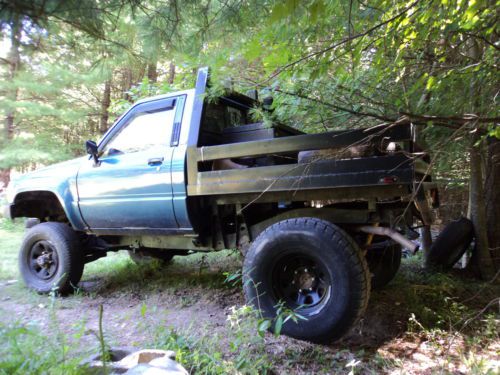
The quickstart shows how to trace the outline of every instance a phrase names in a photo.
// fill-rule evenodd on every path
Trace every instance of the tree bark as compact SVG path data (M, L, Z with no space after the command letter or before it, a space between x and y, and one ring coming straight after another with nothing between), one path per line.
M11 83L15 80L20 64L20 52L19 52L21 33L21 26L19 21L15 20L11 26L11 47L9 53L9 72L8 79ZM14 125L15 114L15 108L10 108L7 113L5 127L6 137L7 141L13 139L15 124ZM17 101L18 93L18 89L16 88L11 90L8 94L8 98L13 102Z
M109 113L109 109L111 101L111 80L106 80L104 84L104 88L103 95L101 102L101 110L99 128L100 133L103 134L107 131L108 127Z
M175 64L172 62L171 61L169 67L168 82L169 84L173 84L174 83L175 75Z
M132 101L132 99L128 93L132 86L133 81L132 70L129 68L124 68L122 83L122 91L124 94L123 96L125 100Z
M156 83L157 81L157 62L155 61L148 63L147 68L147 76L150 84L151 83Z
M496 138L488 138L488 145L486 167L485 196L486 202L487 229L490 252L496 271L500 270L500 140Z
M11 47L8 56L9 72L7 78L9 82L13 82L15 79L19 70L21 61L20 56L20 51L19 51L22 27L20 20L17 17L11 24L11 33L10 37ZM15 108L11 107L6 112L4 127L4 132L5 142L9 142L14 138L15 126ZM0 169L0 192L7 187L10 181L11 169L9 168ZM18 89L14 88L7 92L6 96L11 103L16 102L18 97Z
M471 136L469 149L470 155L470 209L471 219L474 227L475 243L475 250L470 261L472 269L476 271L483 280L491 280L494 276L494 267L489 250L487 226L488 228L484 182L484 167L483 162L484 148L481 141L479 125L476 122L474 132ZM481 87L478 81L473 78L470 85L469 98L471 113L479 114L481 107ZM476 39L469 39L466 44L468 48L465 54L475 61L481 60L484 52L484 48Z
M424 266L427 267L429 266L428 261L430 249L432 245L432 240L431 227L428 225L424 225L420 230L420 234L422 241L421 241L424 260Z
M470 208L471 218L474 227L475 241L476 245L474 254L471 260L473 262L472 267L478 270L480 277L484 280L491 280L494 276L494 269L489 250L487 227L486 204L483 182L483 172L480 146L475 144L481 139L477 132L472 136L470 150L470 200L471 204Z

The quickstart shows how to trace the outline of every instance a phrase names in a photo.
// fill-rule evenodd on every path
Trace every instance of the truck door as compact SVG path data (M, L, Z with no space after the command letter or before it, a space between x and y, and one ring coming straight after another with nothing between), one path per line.
M114 232L109 229L139 231L160 229L174 229L178 227L173 210L171 164L175 141L178 135L185 99L185 95L138 104L126 113L104 138L99 145L99 162L97 166L91 158L80 168L77 179L80 212L87 225L97 233Z

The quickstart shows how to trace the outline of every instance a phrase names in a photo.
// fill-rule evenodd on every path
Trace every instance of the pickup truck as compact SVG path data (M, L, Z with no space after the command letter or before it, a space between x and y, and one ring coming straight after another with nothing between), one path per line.
M416 251L417 247L410 239L414 238L413 224L430 225L432 218L430 203L437 204L437 194L429 172L429 159L414 143L414 127L410 124L393 124L308 135L283 124L251 123L250 109L260 104L254 98L230 91L214 101L207 101L208 69L198 70L196 88L141 100L120 117L98 143L86 141L87 156L37 170L20 177L9 185L7 214L11 218L37 218L37 224L26 230L19 257L20 271L27 286L41 294L55 290L65 294L78 286L85 264L107 255L108 251L128 250L135 259L154 257L167 262L175 256L226 249L237 248L244 254L242 281L246 300L273 322L283 307L298 312L304 319L286 321L281 332L293 337L314 342L331 342L343 336L363 314L372 288L382 287L394 277L400 265L402 247Z

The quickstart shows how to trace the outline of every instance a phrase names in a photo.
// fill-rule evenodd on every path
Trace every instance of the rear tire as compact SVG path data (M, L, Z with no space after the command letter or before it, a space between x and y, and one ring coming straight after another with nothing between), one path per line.
M287 308L295 311L308 320L300 320L296 323L290 320L283 325L281 333L295 338L318 343L328 343L338 339L348 332L365 311L368 302L370 289L370 277L366 261L353 239L340 228L329 222L315 218L299 218L282 221L272 225L259 235L252 244L245 258L243 269L244 290L247 301L259 309L264 317L271 319L276 318L277 306L281 301Z
M448 224L438 236L431 246L427 260L427 266L445 269L451 269L458 261L466 251L473 239L474 235L473 223L468 219L463 217Z
M402 255L401 245L388 241L383 241L385 242L375 243L369 247L366 254L366 258L371 275L372 273L371 284L372 290L380 289L384 287L392 281L396 275L400 267Z
M62 223L46 222L34 226L27 231L21 246L19 257L19 266L21 275L27 287L39 293L48 293L53 290L61 294L65 294L74 290L80 280L83 273L84 265L83 255L78 236L69 225Z

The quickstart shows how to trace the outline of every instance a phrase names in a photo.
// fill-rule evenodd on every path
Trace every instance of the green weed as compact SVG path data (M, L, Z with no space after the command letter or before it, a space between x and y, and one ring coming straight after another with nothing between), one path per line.
M0 255L0 279L18 279L19 277L17 264L18 262L18 253L22 239L22 234L24 230L24 224L20 221L15 223L9 220L0 218L0 244L1 248Z
M224 335L217 334L213 335L200 335L188 330L183 333L173 329L166 329L156 337L156 346L163 349L175 351L177 360L191 372L199 374L225 374L230 373L263 374L267 373L272 365L266 350L265 340L263 336L256 334L257 313L250 307L245 305L241 307L232 307L231 312L228 316L228 325Z
M83 326L72 335L68 335L62 332L59 328L56 321L51 324L52 335L48 336L33 324L28 325L19 323L15 323L7 324L0 322L0 374L65 374L83 374L86 372L78 366L82 358L83 353L79 353L74 349L79 346L74 344L79 341L83 333Z

